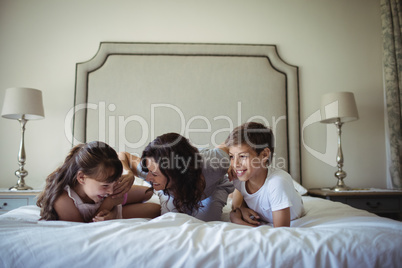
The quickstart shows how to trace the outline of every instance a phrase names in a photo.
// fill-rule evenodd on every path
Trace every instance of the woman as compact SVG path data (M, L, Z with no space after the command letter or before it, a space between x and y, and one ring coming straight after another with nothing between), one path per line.
M185 213L193 216L201 220L208 221L221 220L222 209L226 204L227 198L229 193L233 192L234 188L233 184L225 177L230 165L230 160L226 146L219 146L213 149L203 149L199 150L190 144L186 138L176 133L168 133L158 137L147 146L144 151L141 158L132 155L128 153L119 153L119 157L122 162L124 171L142 178L151 183L153 191L156 191L160 199L161 207L161 214L169 212L176 212Z

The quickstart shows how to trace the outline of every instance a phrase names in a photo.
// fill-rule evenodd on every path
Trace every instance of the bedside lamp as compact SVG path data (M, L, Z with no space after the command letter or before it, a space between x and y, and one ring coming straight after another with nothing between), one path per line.
M338 180L336 186L332 187L331 190L338 191L346 190L351 189L346 186L343 180L346 176L346 172L342 170L343 164L343 154L341 144L341 128L344 123L356 120L358 119L358 113L354 96L354 94L350 92L337 92L323 95L321 99L321 114L322 118L321 123L331 124L332 123L336 125L338 136L338 151L336 159L337 163L338 170L335 174L335 176Z
M10 88L6 90L1 116L5 118L18 120L20 122L21 130L21 139L18 157L19 167L15 174L18 178L17 184L8 190L28 190L33 188L26 185L24 179L29 173L24 168L26 158L24 144L24 138L25 126L28 120L44 119L44 111L42 97L42 93L40 90L29 88Z

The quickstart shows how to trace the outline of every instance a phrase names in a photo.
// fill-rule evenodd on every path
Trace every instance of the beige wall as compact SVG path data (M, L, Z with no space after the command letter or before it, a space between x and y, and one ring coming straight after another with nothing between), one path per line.
M358 121L344 125L343 139L345 162L344 170L349 174L345 182L352 187L386 187L384 117L381 58L382 54L382 41L379 0L274 0L254 1L211 0L195 1L183 0L123 1L75 0L65 1L43 0L0 0L0 104L4 97L4 90L9 87L20 86L34 87L43 90L46 119L28 122L26 133L27 169L30 173L26 180L28 184L36 188L43 187L46 176L62 162L70 147L64 132L64 119L73 102L76 63L88 60L95 54L101 41L224 43L276 44L280 54L285 61L299 67L300 87L301 123L307 126L304 130L305 147L302 145L302 168L303 184L307 187L321 187L335 185L333 175L335 168L314 156L308 149L325 155L327 139L335 130L319 123L307 125L308 119L318 110L321 95L333 91L354 91L360 116ZM6 188L15 184L14 171L18 168L17 155L20 139L18 121L0 118L0 188ZM336 140L329 143L332 149Z

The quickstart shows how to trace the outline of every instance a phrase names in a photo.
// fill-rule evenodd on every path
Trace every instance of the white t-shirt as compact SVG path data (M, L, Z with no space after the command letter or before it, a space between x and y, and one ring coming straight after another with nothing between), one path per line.
M280 210L289 207L290 209L290 215L291 221L300 217L304 214L303 202L300 194L295 190L292 177L285 171L273 167L269 167L267 177L263 186L256 192L252 194L248 193L245 186L246 182L238 180L234 180L235 188L241 192L248 207L258 213L261 219L267 222L273 223L272 211Z

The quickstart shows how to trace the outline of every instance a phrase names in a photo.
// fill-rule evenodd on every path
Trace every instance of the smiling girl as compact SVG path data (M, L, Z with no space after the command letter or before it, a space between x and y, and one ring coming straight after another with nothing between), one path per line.
M81 144L74 147L70 152L62 165L47 177L45 188L38 198L37 204L41 209L41 219L46 220L60 220L80 222L88 222L92 221L104 199L113 193L115 185L122 174L122 165L115 150L103 142L95 141L85 144ZM113 216L109 214L107 219L116 218L122 218L122 205L116 204L113 210ZM147 187L136 186L133 190L145 192ZM144 200L136 200L141 203ZM102 217L102 220L107 218Z

